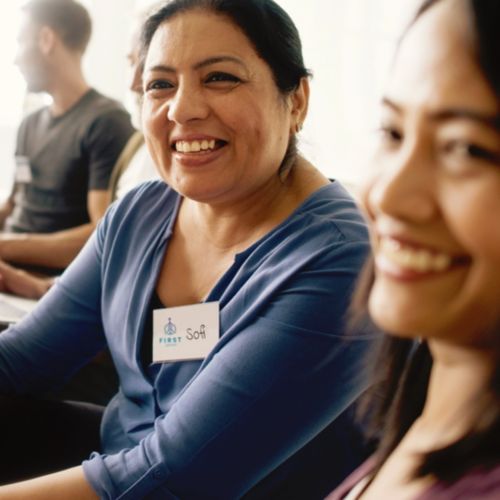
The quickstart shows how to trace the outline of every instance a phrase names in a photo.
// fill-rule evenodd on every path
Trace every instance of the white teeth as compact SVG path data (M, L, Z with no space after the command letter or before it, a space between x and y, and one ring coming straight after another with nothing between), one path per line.
M176 151L184 153L196 153L201 151L214 150L216 141L214 140L203 140L201 141L179 141L175 142L174 146Z
M381 255L398 266L411 270L422 272L426 272L433 271L438 272L443 271L449 267L452 263L452 257L446 254L432 252L422 249L417 249L403 245L397 241L389 238L381 238L379 250Z
M451 259L449 256L445 255L437 255L434 261L434 265L436 270L441 271L447 268L451 263Z

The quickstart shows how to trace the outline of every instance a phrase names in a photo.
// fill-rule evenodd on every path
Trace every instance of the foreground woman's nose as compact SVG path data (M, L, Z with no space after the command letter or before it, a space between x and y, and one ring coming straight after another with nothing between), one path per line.
M382 213L404 220L415 222L425 222L434 216L437 210L435 199L435 184L432 171L425 157L417 146L412 148L406 148L388 158L379 158L375 161L381 162L381 165L377 165L378 173L372 180L365 193L365 202L369 211L373 214Z

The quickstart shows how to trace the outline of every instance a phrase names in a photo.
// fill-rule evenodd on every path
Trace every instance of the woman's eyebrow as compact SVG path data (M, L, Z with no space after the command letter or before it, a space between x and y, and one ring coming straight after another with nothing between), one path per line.
M500 115L487 113L467 108L451 108L431 113L431 119L439 122L457 119L464 119L474 121L487 126L500 130Z
M430 119L437 122L442 122L459 119L471 120L495 129L500 131L500 114L493 114L465 107L450 107L445 109L436 111L431 111L429 114ZM399 113L403 113L403 108L392 100L386 97L381 100L381 104L390 108Z
M390 108L399 113L402 113L402 107L397 104L393 101L387 97L383 97L381 100L381 105L384 106L390 107Z
M242 60L236 57L232 56L215 56L203 60L193 65L193 69L197 70L202 68L208 66L222 62L230 62L235 63L246 69L246 66ZM146 68L149 72L175 73L176 69L170 66L162 64L159 64Z
M237 64L245 68L247 67L242 60L236 57L232 56L214 56L216 57L211 57L204 60L194 65L194 69L200 69L207 66L218 63L223 62L232 62Z
M175 68L166 65L160 64L149 67L146 67L144 70L148 72L157 72L170 73L174 73L176 72Z

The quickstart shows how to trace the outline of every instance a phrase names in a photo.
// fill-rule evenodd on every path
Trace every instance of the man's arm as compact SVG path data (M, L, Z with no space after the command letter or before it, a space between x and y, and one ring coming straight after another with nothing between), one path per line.
M6 200L0 206L0 230L3 228L5 221L7 218L11 213L14 207L13 198L13 191Z
M0 258L20 264L48 267L59 269L67 267L78 253L93 231L98 221L104 214L111 201L111 195L109 190L92 190L88 192L87 206L90 219L89 223L73 228L52 233L43 234L37 233L8 233L0 234Z
M0 260L0 292L5 292L32 299L39 299L46 293L53 284L55 278L43 276L39 276L14 267Z
M81 465L64 471L17 483L0 487L0 500L23 500L27 499L38 500L65 500L69 499L78 500L98 500L97 495L86 480Z

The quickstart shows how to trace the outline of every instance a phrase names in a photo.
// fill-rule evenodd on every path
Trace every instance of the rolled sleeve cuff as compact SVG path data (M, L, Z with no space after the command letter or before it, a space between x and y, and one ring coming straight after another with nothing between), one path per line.
M123 482L119 484L114 482L107 466L110 465L116 470L119 466L119 456L104 456L97 453L93 453L88 460L84 461L82 465L86 479L101 499L112 500L134 500L147 497L150 500L178 500L178 497L167 489L165 482L170 474L170 472L166 465L162 463L158 463L151 466L137 479L133 482L133 478L137 473L124 474L125 466L119 475L123 476ZM109 460L113 464L107 464Z

